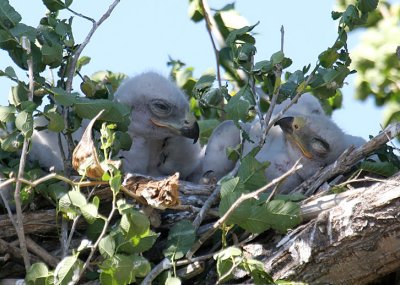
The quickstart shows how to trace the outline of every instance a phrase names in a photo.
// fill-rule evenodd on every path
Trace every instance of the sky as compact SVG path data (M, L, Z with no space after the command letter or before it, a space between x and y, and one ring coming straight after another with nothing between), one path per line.
M143 1L121 0L110 17L98 29L81 55L91 56L91 63L82 69L82 74L89 75L101 70L107 70L124 73L130 76L146 71L152 70L168 76L169 70L166 63L170 57L180 60L193 67L195 76L199 76L210 68L215 68L215 60L210 40L203 22L193 23L188 16L188 0L149 0ZM336 22L331 19L334 1L309 0L305 1L294 1L236 0L236 9L246 18L250 24L261 23L254 29L257 49L255 61L269 59L272 54L280 49L280 28L283 24L285 31L284 54L293 60L293 65L287 70L294 71L308 64L315 65L319 54L333 43L336 38ZM342 89L344 97L343 108L334 112L332 119L347 133L368 139L368 136L378 134L383 115L382 109L377 109L371 99L364 102L356 101L353 97L353 85L354 75L347 77L347 83ZM10 4L21 14L23 23L36 27L46 10L41 0L24 1L20 0L9 0ZM104 13L113 0L74 0L70 8L77 12L98 20ZM82 42L91 28L91 22L74 16L73 29L76 44ZM10 80L0 77L0 105L8 105L7 100L9 89L13 84ZM0 50L0 69L3 70L10 65L18 69L8 57L7 53ZM217 9L233 1L209 0L210 7ZM359 35L349 36L349 50L356 46ZM26 72L18 71L19 78L26 78ZM73 16L67 11L61 15L66 17ZM74 86L79 91L77 79Z

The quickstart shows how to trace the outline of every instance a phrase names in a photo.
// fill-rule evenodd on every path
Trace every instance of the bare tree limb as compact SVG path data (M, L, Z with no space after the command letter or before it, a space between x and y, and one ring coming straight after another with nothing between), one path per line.
M275 279L287 279L315 284L325 284L333 281L337 284L367 284L382 276L394 271L400 267L400 238L399 208L400 198L399 184L400 172L386 182L380 182L366 188L350 190L345 193L346 197L341 197L339 203L328 211L321 211L317 218L293 231L276 244L263 245L263 254L257 257L264 261L267 271L271 273Z
M32 252L37 256L41 258L44 262L54 268L56 267L60 260L56 258L49 253L43 248L34 241L28 236L27 235L26 240L28 249Z

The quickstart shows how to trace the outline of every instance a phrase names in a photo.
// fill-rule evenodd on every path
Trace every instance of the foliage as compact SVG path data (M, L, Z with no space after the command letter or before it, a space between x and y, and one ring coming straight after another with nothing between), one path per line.
M352 52L353 63L352 67L357 70L355 81L355 97L361 100L371 97L375 99L375 103L379 106L385 105L385 117L383 122L385 126L391 122L398 121L400 117L400 107L399 103L400 95L400 60L398 48L399 44L397 40L400 35L400 4L387 1L376 1L364 1L368 4L378 5L378 7L368 19L366 30L362 31L360 41ZM338 1L340 9L354 1Z
M126 75L103 70L91 76L82 75L85 65L90 64L90 58L83 56L73 62L80 45L75 42L72 29L73 17L61 20L59 11L70 8L72 0L43 0L43 4L49 9L36 28L23 24L19 13L5 0L0 3L0 48L6 50L18 68L29 70L28 62L33 62L33 85L18 78L13 67L6 67L0 74L15 82L10 94L8 106L0 106L1 151L0 158L4 174L10 174L18 168L18 159L13 152L20 150L33 134L35 128L34 119L43 118L47 123L44 129L59 133L71 142L71 135L81 124L83 119L91 119L103 112L95 128L100 129L100 155L93 151L96 159L101 161L103 169L102 176L96 178L108 183L113 197L109 216L102 215L100 198L86 193L76 184L72 187L58 181L50 181L39 185L36 191L50 200L56 205L59 215L75 224L82 217L87 225L87 239L82 239L81 244L62 260L52 272L44 263L34 263L26 274L26 283L31 284L76 284L85 273L87 278L99 279L102 284L128 284L137 282L148 275L151 269L151 262L144 257L144 253L153 247L159 234L151 230L148 218L125 200L118 198L123 177L113 160L120 149L130 149L131 142L124 132L128 127L130 110L125 106L113 101L113 94ZM187 67L180 60L170 59L171 76L190 98L190 107L199 120L201 144L205 144L212 131L221 120L230 119L237 124L251 121L268 110L270 101L276 94L279 102L311 91L333 108L340 106L340 90L346 77L353 72L347 44L347 33L365 24L374 25L368 21L368 14L375 14L376 0L361 0L347 6L343 12L332 12L332 18L338 21L338 36L329 47L318 55L318 62L312 69L310 64L299 70L289 71L292 61L285 53L283 47L264 60L253 62L257 50L254 32L257 28L257 23L250 25L237 12L233 3L215 11L212 16L219 34L218 68L224 68L226 82L221 81L220 72L208 71L199 78L193 77L193 67ZM223 224L223 248L214 255L219 282L230 281L236 269L245 270L256 284L275 284L260 262L246 257L240 248L228 245L233 232L242 230L258 234L270 229L284 233L300 223L299 205L287 197L278 197L272 200L271 191L245 201L235 209ZM259 189L268 183L264 173L269 164L256 161L255 156L261 147L257 147L246 156L239 155L240 165L237 176L221 180L221 199L219 207L219 216L224 216L239 197ZM196 230L189 221L182 221L171 228L162 254L174 264L188 253L197 239ZM190 19L200 23L206 17L200 0L189 0ZM42 176L36 165L28 165L25 174L29 179ZM167 278L166 284L181 284L174 270ZM80 92L72 92L71 85L74 78L81 79ZM43 74L50 69L57 75L57 80L45 78ZM79 165L85 170L81 173L83 180L91 163ZM380 153L389 161L394 159L390 152ZM70 145L66 155L69 161L73 150ZM89 274L88 263L95 270ZM119 217L114 224L114 215ZM243 137L247 138L246 133L242 130ZM97 257L92 259L97 250ZM259 96L261 90L264 96Z

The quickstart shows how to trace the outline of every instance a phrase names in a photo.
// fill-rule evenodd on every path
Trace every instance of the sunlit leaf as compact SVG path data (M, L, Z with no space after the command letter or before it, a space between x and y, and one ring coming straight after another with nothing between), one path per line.
M170 230L168 236L166 248L163 252L165 256L175 259L179 259L183 257L189 250L192 246L194 242L196 237L195 230L191 222L185 220L175 224Z
M104 258L110 258L114 256L115 252L116 246L114 238L110 235L108 235L101 239L101 240L99 244L99 250L101 254Z
M22 19L19 13L10 5L8 0L2 0L4 1L0 1L0 21L2 26L9 29L15 27L21 20Z
M81 260L79 260L77 256L67 256L58 264L54 272L55 283L57 284L64 285L68 285L73 279L77 279L83 266L83 264Z

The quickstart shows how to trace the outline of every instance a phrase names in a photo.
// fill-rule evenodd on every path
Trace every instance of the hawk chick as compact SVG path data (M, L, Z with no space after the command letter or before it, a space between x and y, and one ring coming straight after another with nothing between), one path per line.
M180 89L166 78L155 72L146 72L124 81L118 89L115 95L115 100L121 103L131 107L130 123L128 127L128 132L133 142L130 150L119 152L123 158L123 167L125 171L150 175L169 175L180 171L182 179L192 172L198 164L198 158L200 151L200 146L197 141L199 134L199 127L194 117L189 110L188 100ZM53 165L56 170L63 170L63 165L57 141L57 134L46 130L41 132L35 131L32 140L31 159L38 160L42 167L49 168ZM83 132L79 129L76 136L74 133L74 139L79 139ZM64 150L66 145L63 140Z

